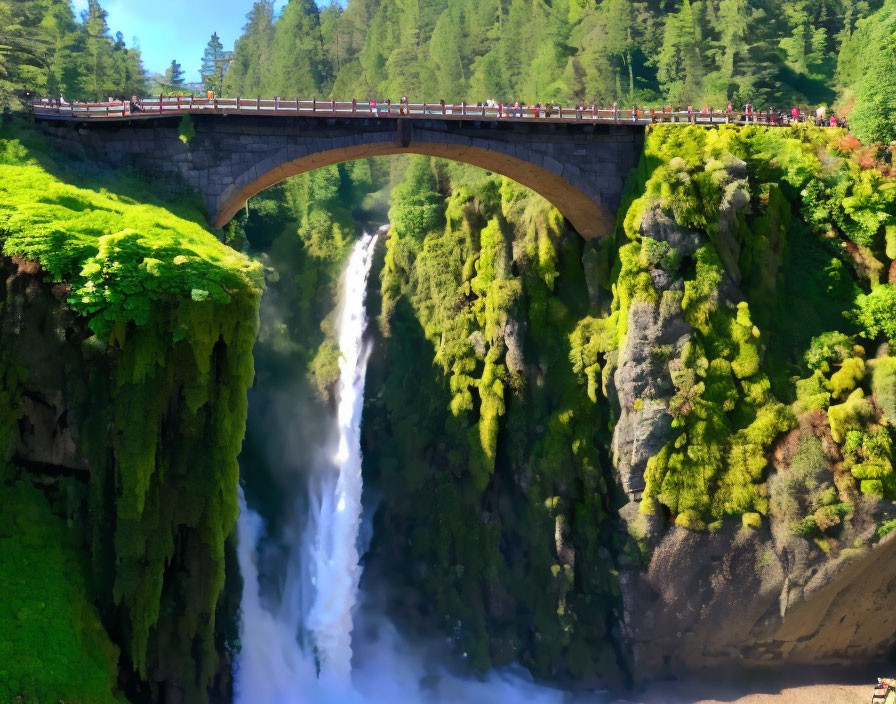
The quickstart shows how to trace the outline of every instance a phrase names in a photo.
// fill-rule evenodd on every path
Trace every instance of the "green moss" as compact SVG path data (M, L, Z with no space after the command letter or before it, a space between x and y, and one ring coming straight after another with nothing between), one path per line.
M831 376L830 383L833 396L836 399L844 398L854 391L861 382L865 375L865 361L860 358L854 357L845 360L842 364L841 368Z
M848 396L847 402L837 405L831 406L828 411L828 415L833 439L841 444L850 430L859 430L865 427L873 412L870 401L866 398L863 389L857 389Z
M29 151L14 140L1 151L19 154L18 163L7 159L0 165L0 240L3 254L39 262L49 281L61 282L71 290L69 302L95 334L85 345L104 352L79 402L90 407L79 442L91 465L88 514L93 567L104 611L114 616L124 652L139 674L146 678L164 663L166 675L179 681L191 699L203 696L219 665L214 641L215 609L224 583L224 544L236 520L237 459L245 427L247 390L253 378L252 348L257 330L262 267L221 243L203 224L203 215L191 203L164 203L154 200L140 183L123 174L75 177L62 162L46 168L40 144Z
M51 514L49 502L26 480L11 484L0 484L0 556L0 582L4 585L0 606L0 700L25 704L48 702L125 702L117 688L119 649L109 640L90 597L89 580L76 541L63 520Z
M873 365L872 388L877 403L880 407L884 415L892 425L896 424L896 357L890 356L876 360Z

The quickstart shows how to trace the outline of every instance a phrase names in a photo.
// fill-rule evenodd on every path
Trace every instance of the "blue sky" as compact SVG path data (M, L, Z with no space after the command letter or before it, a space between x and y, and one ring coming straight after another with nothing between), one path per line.
M133 47L135 38L139 41L145 67L148 71L162 73L173 59L177 59L185 70L187 81L198 81L202 54L212 33L217 31L226 50L232 49L234 41L238 38L245 23L245 17L251 8L254 0L101 0L101 5L106 9L111 33L122 32L128 45ZM77 17L87 6L87 0L73 0ZM287 0L277 0L278 11Z

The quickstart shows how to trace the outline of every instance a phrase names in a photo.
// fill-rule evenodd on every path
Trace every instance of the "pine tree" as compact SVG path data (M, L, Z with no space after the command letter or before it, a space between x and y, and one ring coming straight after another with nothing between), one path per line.
M4 0L0 0L0 111L14 106L13 89L23 89L33 91L41 91L47 86L47 69L50 63L51 42L46 33L38 26L42 17L35 8Z
M260 93L267 95L302 96L317 96L322 94L322 89L329 72L329 63L324 51L320 25L319 11L313 0L290 0L275 26L271 51L271 69L260 83Z
M692 4L690 0L683 0L680 10L667 16L662 47L657 60L657 77L668 100L678 104L696 103L703 97L704 68L702 54L702 30L698 11L699 2Z
M438 97L453 102L462 100L465 95L465 78L459 49L461 42L459 22L445 10L439 18L435 26L429 45L430 56L434 64L438 85Z
M102 8L97 0L89 0L88 7L83 23L87 33L86 43L88 64L86 73L88 77L88 88L92 98L97 100L105 98L111 89L110 75L112 70L112 45L108 35L107 12Z
M232 95L258 95L264 81L264 73L269 72L274 26L273 0L257 0L248 14L243 36L236 42L232 60L224 80L224 93Z
M232 59L232 52L226 52L216 32L212 34L204 53L200 70L201 78L205 89L213 91L217 94L221 93L223 89L224 78L228 65Z
M185 81L185 73L182 69L181 65L175 60L172 60L171 64L166 70L163 83L165 87L170 90L175 91L181 87Z

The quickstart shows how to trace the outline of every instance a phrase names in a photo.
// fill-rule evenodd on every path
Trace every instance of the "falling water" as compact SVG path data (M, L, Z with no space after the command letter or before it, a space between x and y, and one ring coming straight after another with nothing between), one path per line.
M257 548L263 534L262 518L248 509L241 497L239 564L245 583L241 606L242 614L241 652L236 674L236 701L264 704L311 701L309 694L319 686L331 696L350 689L352 616L361 571L357 544L361 515L362 478L361 473L360 427L369 346L363 337L366 329L366 287L378 234L364 234L352 251L340 288L340 312L337 324L340 374L335 439L322 445L319 465L309 476L307 516L301 539L291 544L279 609L267 610L260 593Z
M337 326L340 350L337 425L337 447L332 459L332 471L320 474L312 493L312 503L305 543L310 549L311 582L315 596L305 624L312 637L322 672L329 678L347 682L351 672L351 654L352 610L356 602L360 571L357 543L361 517L361 496L362 490L360 428L369 345L363 340L367 322L365 305L367 282L377 236L365 234L355 246L348 263L342 291L342 309Z
M243 578L241 648L235 667L235 703L242 704L429 704L433 702L476 704L525 701L535 704L559 704L563 696L558 691L537 687L526 674L515 670L493 673L483 681L450 676L438 661L428 657L424 647L404 641L381 612L359 614L367 636L354 647L356 668L353 672L353 612L357 603L360 573L358 539L362 515L360 428L366 368L370 349L364 339L366 324L366 286L378 235L365 234L354 246L340 290L341 307L337 327L341 355L337 416L332 440L321 439L319 464L307 476L307 498L297 513L302 517L287 535L288 557L279 599L272 599L259 585L265 571L259 564L259 551L265 537L263 519L248 507L240 491L239 565Z

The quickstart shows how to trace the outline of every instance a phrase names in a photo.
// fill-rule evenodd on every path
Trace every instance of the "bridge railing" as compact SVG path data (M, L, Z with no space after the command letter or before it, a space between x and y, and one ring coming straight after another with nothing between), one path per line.
M749 112L708 109L696 110L598 108L569 106L516 107L499 105L488 106L480 104L412 103L385 101L351 101L243 98L215 98L183 96L141 99L133 105L128 101L62 103L46 101L34 102L32 109L36 117L66 120L136 119L167 115L211 113L215 114L310 115L352 117L419 117L449 119L473 119L580 122L623 124L689 123L694 124L747 124L780 125L790 122L789 115L781 119L767 112Z

